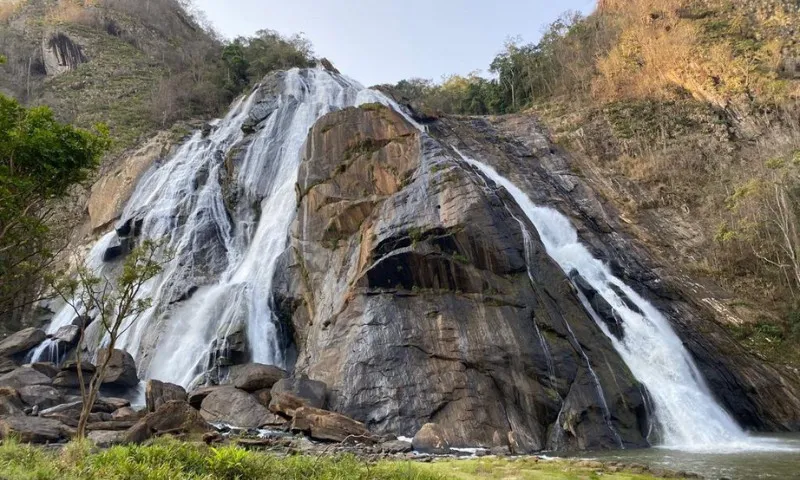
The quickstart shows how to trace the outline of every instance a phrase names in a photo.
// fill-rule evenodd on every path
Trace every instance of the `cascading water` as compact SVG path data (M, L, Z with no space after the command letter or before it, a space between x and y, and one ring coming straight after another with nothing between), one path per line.
M547 252L568 275L577 272L614 310L621 320L624 333L621 339L612 334L584 299L584 305L612 343L633 374L648 390L654 406L654 414L662 445L687 449L719 448L723 444L740 444L749 438L727 412L717 404L688 352L663 315L653 306L612 274L607 266L597 259L579 242L577 232L569 220L554 209L536 206L524 192L489 166L463 155L463 159L496 184L506 189L538 231ZM635 309L620 296L619 291L635 305Z
M134 354L143 378L155 378L188 386L206 371L214 353L225 349L224 340L234 331L245 329L252 361L277 365L286 364L271 303L272 280L280 256L285 250L296 207L295 187L303 146L309 130L320 117L334 110L376 101L401 111L390 99L341 75L321 69L296 69L279 74L279 91L261 91L265 85L235 103L226 117L214 124L211 133L196 132L170 159L154 166L142 177L121 218L134 224L140 238L161 241L172 255L161 274L147 283L141 295L152 299L152 306L122 337L117 346ZM246 139L241 127L253 116L263 119L252 136ZM106 249L95 248L87 262L96 263ZM73 315L61 312L56 316L72 319ZM231 165L233 157L241 158L239 165ZM58 329L55 320L49 330Z

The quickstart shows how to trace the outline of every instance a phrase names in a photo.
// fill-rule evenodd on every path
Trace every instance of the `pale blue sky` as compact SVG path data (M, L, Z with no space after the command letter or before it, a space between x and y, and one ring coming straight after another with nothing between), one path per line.
M486 70L508 36L520 35L527 41L535 41L540 37L543 27L567 10L579 10L587 13L594 8L595 0L297 0L195 0L195 4L204 11L220 33L229 38L251 34L260 28L269 28L287 34L302 32L313 42L316 55L327 57L344 73L366 85L394 82L404 78L419 77L439 80L442 75L452 73L465 74L477 69Z

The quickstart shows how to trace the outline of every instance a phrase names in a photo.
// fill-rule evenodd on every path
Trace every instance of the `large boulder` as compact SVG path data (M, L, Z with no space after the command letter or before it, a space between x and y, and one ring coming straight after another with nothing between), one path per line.
M253 363L251 364L231 366L229 373L229 383L238 388L250 392L273 387L278 381L286 378L287 372L275 366Z
M232 387L218 388L209 393L202 401L200 412L204 419L212 423L220 423L242 428L255 428L282 423L276 416L270 413L268 409L261 405L255 397L245 391Z
M30 366L22 366L0 377L0 386L10 387L18 390L25 386L38 385L49 385L53 384L53 380L48 376L41 373Z
M206 386L197 388L188 394L188 401L193 408L200 409L203 401L207 396L216 390L220 389L229 388L231 387L227 386Z
M33 328L27 328L11 335L5 339L0 344L0 357L7 357L23 353L38 345L48 337L45 332L39 329Z
M0 415L24 415L24 406L17 391L15 389L8 387L0 387Z
M35 407L40 411L62 404L64 401L64 397L61 391L49 385L29 385L23 387L18 390L20 398L24 404L30 407Z
M75 325L65 325L57 330L52 339L58 344L60 348L68 349L77 345L80 339L81 331L79 326Z
M182 433L186 434L203 433L209 431L213 428L204 420L198 411L193 408L185 401L169 401L158 406L156 411L148 414L127 431L124 438L126 443L141 443L155 436L166 433Z
M161 406L172 401L187 401L187 391L181 386L156 380L150 380L147 382L145 395L147 412L155 412Z
M135 362L131 354L123 350L115 349L111 351L109 362L104 373L102 384L106 386L129 388L138 385L139 381ZM102 365L106 360L109 355L108 349L104 349L99 352L98 360L98 364Z
M23 443L33 443L38 444L62 442L68 440L74 435L74 431L69 427L56 420L38 417L14 416L4 416L0 418L0 439L16 438Z
M442 454L447 454L450 450L450 445L446 437L445 433L440 426L434 423L428 423L423 425L413 438L412 443L413 449L421 453Z
M351 441L359 443L376 443L376 438L372 436L363 423L359 422L340 414L310 407L302 407L296 410L291 426L291 430L305 432L312 438L319 440L339 442Z
M294 416L295 410L302 407L310 407L320 409L324 407L326 402L326 396L327 386L322 382L316 381L305 378L282 379L274 385L270 392L269 408L271 412L285 416L290 418Z

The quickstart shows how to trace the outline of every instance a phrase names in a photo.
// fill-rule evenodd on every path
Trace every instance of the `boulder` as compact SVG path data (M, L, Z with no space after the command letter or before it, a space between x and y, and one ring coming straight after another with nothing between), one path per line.
M77 400L52 407L40 412L39 415L44 417L61 418L73 418L77 420L80 416L81 411L83 407L83 401ZM107 414L109 417L103 417L103 420L96 420L99 421L111 420L110 414L116 410L114 405L107 403L102 399L97 399L92 407L91 413L102 414Z
M108 405L114 409L114 411L121 409L121 408L130 407L131 403L130 401L124 398L108 397L100 397L98 400Z
M30 366L22 366L0 377L0 386L5 386L17 389L27 386L36 385L49 385L53 383L53 380Z
M204 420L198 411L191 407L187 401L172 401L159 405L156 411L149 413L126 432L124 439L125 443L141 443L153 437L166 433L203 433L213 430L211 426Z
M271 393L271 389L262 389L252 393L253 395L260 404L268 408L272 398Z
M270 410L274 413L292 417L295 410L301 407L306 406L314 408L322 408L325 406L326 392L327 388L325 383L302 378L293 378L291 379L283 379L276 383L271 390L271 397L269 405Z
M68 348L77 345L80 339L81 332L79 326L75 325L66 325L57 330L52 339L60 346Z
M21 443L33 443L38 444L62 442L71 438L74 434L73 430L69 427L56 420L38 417L14 416L4 416L0 418L0 439L5 439L13 437L18 439Z
M272 387L279 381L286 378L287 372L275 366L252 363L253 364L239 365L231 367L229 373L229 383L238 388L250 392Z
M55 378L60 371L58 367L54 363L50 362L38 362L30 365L33 369L51 378Z
M0 415L24 415L24 406L17 391L15 389L8 387L2 387L0 390Z
M87 425L87 431L125 431L133 427L140 419L132 420L115 420L90 421Z
M3 375L12 371L19 367L19 364L12 359L7 357L3 357L5 358L0 358L0 375Z
M76 370L61 370L52 381L53 386L66 389L79 389L81 384L80 378ZM93 373L82 371L83 379L83 383L86 387L90 383Z
M95 373L96 369L95 365L88 361L83 360L79 363L74 360L72 360L65 362L60 371L77 372L79 368L83 373L91 375L91 374Z
M414 450L421 453L440 454L446 454L450 452L450 445L446 438L445 434L441 427L434 423L427 423L421 427L412 440L412 446Z
M373 444L376 440L362 423L340 414L311 407L301 407L296 410L291 426L292 431L301 431L318 440L341 442L349 441Z
M18 389L19 396L24 404L30 407L36 407L40 411L54 407L64 402L64 395L57 389L48 385L30 385Z
M200 387L194 390L188 394L188 401L193 408L200 409L203 400L211 393L216 390L230 387L224 386L208 386L204 387Z
M135 362L131 354L123 350L115 349L111 351L109 362L104 373L102 385L129 388L138 385L139 381ZM98 364L105 362L108 356L108 349L104 349L99 352L98 360Z
M397 440L392 440L381 443L378 447L382 453L392 454L407 453L413 450L411 443L405 441Z
M147 410L149 412L155 412L161 406L171 401L187 401L187 394L185 389L181 386L156 380L148 380L145 393Z
M122 431L110 431L96 430L94 431L89 431L87 435L88 439L94 443L98 448L107 448L124 443L126 432Z
M268 409L261 405L255 397L245 391L232 387L225 387L211 392L202 400L200 413L205 420L212 423L220 423L242 428L257 428L266 425L272 425L282 422L271 414Z
M48 337L45 332L39 329L33 328L27 328L11 335L5 339L0 344L0 357L7 357L25 352L38 345Z
M143 410L141 411L137 411L130 407L124 407L119 409L112 413L112 420L124 421L129 420L138 420L144 417L147 412Z

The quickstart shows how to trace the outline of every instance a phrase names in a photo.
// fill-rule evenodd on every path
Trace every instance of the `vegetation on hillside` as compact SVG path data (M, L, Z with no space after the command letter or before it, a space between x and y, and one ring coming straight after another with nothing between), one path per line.
M157 129L168 128L177 121L218 116L232 100L268 72L278 69L309 65L312 60L311 45L301 36L286 38L272 31L263 30L250 37L227 41L216 34L190 0L18 0L4 5L0 12L0 51L10 59L0 71L0 88L29 104L45 104L53 108L58 118L85 127L102 121L109 126L117 151L133 146ZM79 45L86 61L70 71L56 76L48 75L42 52L42 39L61 32Z
M547 28L541 40L533 45L511 39L489 67L493 78L451 76L440 84L414 79L386 87L425 113L496 114L519 112L532 108L549 126L556 139L573 153L578 171L582 166L610 180L596 186L637 225L674 225L675 231L650 232L668 246L665 260L678 265L690 275L710 275L734 292L737 298L730 306L750 323L735 328L735 333L748 345L776 360L800 361L800 175L800 40L798 3L786 0L604 0L591 16L567 13Z
M214 447L162 438L149 445L118 446L98 452L89 442L73 442L59 452L7 441L0 445L0 477L15 480L118 480L139 479L166 480L212 480L216 479L259 480L310 479L321 480L440 480L565 479L602 478L612 480L644 480L656 478L646 474L606 470L601 466L582 466L579 462L561 461L538 462L535 458L514 460L493 458L455 461L451 460L428 463L385 460L370 462L351 456L281 456L246 450L233 445Z
M4 326L12 328L19 327L22 312L34 301L43 281L44 274L50 270L56 254L66 246L69 231L73 226L60 215L63 200L69 196L70 189L86 181L97 166L102 155L108 147L109 141L105 128L100 126L93 132L76 128L56 121L48 107L24 108L14 100L0 95L0 316L8 319Z

